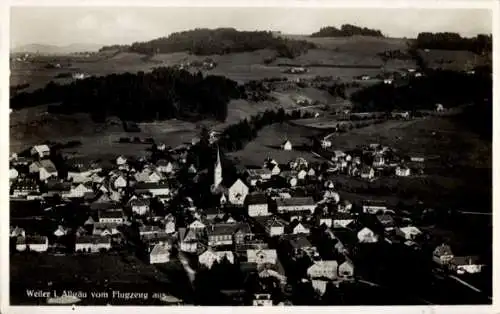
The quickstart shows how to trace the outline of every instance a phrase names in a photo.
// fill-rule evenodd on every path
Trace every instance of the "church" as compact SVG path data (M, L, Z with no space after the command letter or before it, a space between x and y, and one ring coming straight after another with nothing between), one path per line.
M244 206L244 201L249 192L248 186L239 178L234 181L235 182L230 183L225 180L223 176L223 172L219 148L217 148L217 158L214 167L214 174L213 183L211 187L211 191L213 195L219 196L220 204L223 205L227 203L238 206Z

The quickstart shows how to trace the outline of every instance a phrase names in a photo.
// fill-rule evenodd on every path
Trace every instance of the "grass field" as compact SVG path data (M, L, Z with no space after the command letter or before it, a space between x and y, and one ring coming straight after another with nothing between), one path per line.
M462 51L440 50L431 50L427 51L419 50L419 53L430 68L440 68L450 70L456 70L460 71L467 70L471 70L473 67L481 65L491 64L490 57L485 56L481 56L469 51Z

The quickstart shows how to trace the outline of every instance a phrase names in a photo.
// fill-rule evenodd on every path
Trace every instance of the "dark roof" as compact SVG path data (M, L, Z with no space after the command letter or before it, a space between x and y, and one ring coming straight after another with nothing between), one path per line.
M98 164L91 160L84 158L73 158L66 161L66 162L69 168L69 171L76 172L83 172L94 169L98 168Z
M130 201L130 206L149 206L150 204L150 200L148 199L134 199Z
M377 220L382 224L387 226L390 225L394 225L394 219L391 215L385 214L379 214L381 215L377 215Z
M277 199L276 200L277 206L299 206L310 205L314 205L315 203L312 197L291 197L293 198Z
M100 210L99 213L99 218L123 218L123 212L120 210Z
M153 226L145 225L146 226L141 226L139 227L139 231L140 233L145 232L158 232L163 230L161 228L157 226Z
M170 185L167 183L162 183L144 182L140 182L135 185L135 189L138 190L146 190L155 189L170 188Z
M62 182L55 180L49 180L47 183L47 190L52 191L70 191L71 189L71 182Z
M248 194L245 199L245 203L248 205L261 204L266 204L268 203L268 199L266 195L263 193L251 193L253 194Z
M111 238L99 236L89 235L84 235L86 236L81 236L76 238L76 243L88 243L93 244L106 243L111 243Z
M239 226L239 224L229 223L231 224L225 223L221 223L219 224L213 224L209 226L207 226L207 232L209 236L212 235L222 235L233 234L238 230Z
M436 248L434 252L434 254L439 255L453 255L453 253L450 246L446 244L442 244Z
M45 236L29 236L25 237L18 237L16 243L19 244L45 244L47 240L47 237Z
M341 212L337 212L333 214L331 218L335 220L341 220L354 219L354 216L352 214L348 213Z
M460 266L463 265L467 265L471 264L472 265L476 265L480 264L480 258L477 256L454 256L451 262L454 265Z
M99 202L97 203L95 202L90 205L90 209L93 210L104 210L117 209L121 209L121 205L119 203L113 202L105 202L101 203ZM102 195L106 195L106 196L108 195L104 194Z
M291 235L286 237L288 241L293 248L299 249L304 248L308 248L313 246L306 236L304 235L298 234L300 235Z

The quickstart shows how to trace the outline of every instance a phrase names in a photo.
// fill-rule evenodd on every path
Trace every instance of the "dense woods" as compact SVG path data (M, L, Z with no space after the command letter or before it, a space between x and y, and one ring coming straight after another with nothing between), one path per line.
M362 36L366 36L385 37L380 30L371 29L364 27L359 27L354 25L348 24L343 24L340 29L332 26L323 27L317 32L311 34L311 37L347 37L359 35Z
M169 53L186 51L196 55L220 55L232 53L252 51L263 49L274 49L280 57L284 57L293 58L310 49L315 47L315 45L306 41L286 39L274 36L272 32L266 31L239 31L233 28L227 28L207 29L203 28L180 32L170 34L168 37L163 37L144 42L136 42L129 46L122 46L118 45L103 47L100 51L111 50L131 51L144 54Z
M158 68L149 73L140 72L136 74L127 73L121 74L114 74L103 77L92 77L74 82L68 85L59 85L52 82L42 89L31 92L20 93L11 98L11 108L15 109L49 103L61 103L60 105L49 107L49 111L55 113L70 113L81 112L90 113L95 121L103 121L107 116L115 115L124 120L137 121L145 121L157 119L179 118L195 120L212 117L224 122L227 115L227 105L230 100L241 96L243 88L233 81L221 76L209 76L203 77L201 73L192 74L187 71L170 68Z
M445 32L441 33L435 33L423 32L418 35L414 43L414 46L419 49L429 49L452 50L465 50L477 53L490 52L492 51L492 36L488 35L480 34L475 37L469 38L465 38L456 33Z
M440 103L446 107L453 107L469 103L476 103L483 102L486 97L491 103L492 95L492 80L489 73L483 73L478 70L474 76L463 72L459 72L439 70L431 71L429 70L426 76L410 78L407 84L384 84L382 83L365 88L353 93L351 99L355 105L357 111L382 111L389 112L398 109L407 110L430 109L434 109L436 104Z

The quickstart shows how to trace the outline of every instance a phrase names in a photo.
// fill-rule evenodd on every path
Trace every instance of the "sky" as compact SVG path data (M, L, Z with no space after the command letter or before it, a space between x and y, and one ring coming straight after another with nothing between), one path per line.
M492 18L491 11L484 9L434 9L396 8L392 9L378 8L369 9L325 8L303 8L299 7L279 8L209 8L191 7L187 8L159 7L12 7L10 19L11 48L33 43L63 46L75 43L107 45L114 44L129 44L136 41L145 41L175 32L197 28L233 27L239 30L264 30L279 31L289 34L309 34L325 26L338 26L347 23L381 30L387 37L415 37L420 32L439 32L446 31L459 33L465 36L474 36L480 33L492 33Z

